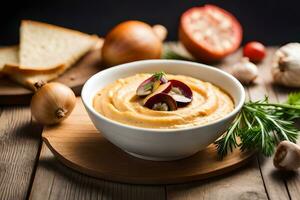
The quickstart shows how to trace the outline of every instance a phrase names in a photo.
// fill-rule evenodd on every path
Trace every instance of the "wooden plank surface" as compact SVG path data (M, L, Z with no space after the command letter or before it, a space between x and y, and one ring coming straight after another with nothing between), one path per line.
M97 199L101 200L112 199L125 199L132 200L130 199L144 200L158 200L165 199L165 186L153 186L133 185L110 182L86 176L72 170L58 162L48 148L43 144L38 166L35 178L33 184L30 196L30 200L53 199L65 200L68 199L72 200L79 199Z
M196 200L201 199L222 200L255 199L268 199L268 198L261 175L258 161L256 155L253 160L247 166L236 171L221 177L217 177L213 179L202 182L191 183L173 186L167 186L167 195L168 199L173 200ZM225 65L221 66L224 68L230 67L232 63L231 60L227 60ZM249 93L247 87L246 90L247 99L249 99ZM239 52L238 54L233 55L233 59L239 56Z
M298 169L296 172L292 172L280 173L277 171L273 171L272 175L279 180L284 181L285 184L287 188L290 199L295 200L296 200L300 199L300 173ZM287 96L289 93L299 91L299 89L290 88L282 87L275 87L274 90L276 94L276 97L279 102L283 102L286 101L287 97ZM298 120L296 125L297 125L298 128L300 128L300 121ZM298 142L297 140L298 145L300 145L300 138L298 138Z
M58 162L47 148L43 145L39 159L36 172L35 171L35 163L40 144L40 138L41 128L32 122L30 113L28 107L1 107L0 114L0 199L26 199L28 196L31 199L191 199L272 199L289 199L296 200L300 199L300 176L299 171L292 173L283 173L274 169L271 158L257 157L246 167L222 177L217 177L213 179L186 184L163 186L148 186L123 184L104 181L86 176L71 170ZM252 99L262 98L265 94L269 94L271 101L284 101L288 93L296 90L275 86L270 83L270 75L268 75L269 62L267 59L260 67L260 77L257 81L258 84L249 87L247 91ZM223 65L232 66L231 62L233 58L237 59L240 55L240 52L225 60ZM269 49L267 54L272 55L272 49Z
M209 187L207 183L199 185L186 185L174 187L168 187L168 196L172 199L198 199L204 197L203 199L258 199L262 198L273 199L290 199L290 195L288 189L296 191L290 193L295 194L293 199L300 199L298 192L295 188L298 186L296 179L292 179L293 183L291 187L287 188L286 185L288 185L284 179L284 175L280 173L273 167L272 158L265 158L262 156L258 156L257 159L258 164L249 169L243 169L240 175L229 179L218 179L213 187ZM271 83L272 79L270 72L270 63L275 50L275 48L268 48L267 58L262 63L258 64L259 70L259 76L253 85L245 88L248 91L249 99L255 100L262 99L268 94L270 101L277 102L275 91L286 98L287 91L284 89L279 90ZM227 58L223 63L217 65L227 71L236 61L242 57L242 52L240 51ZM249 191L244 191L244 181L248 175L257 177L259 180L246 181ZM226 192L219 192L224 186L230 184ZM246 196L242 196L239 192L241 191L245 192ZM235 187L240 189L235 191ZM181 187L186 189L182 190L181 191ZM264 191L261 189L264 188Z
M40 135L42 130L41 127L32 122L30 111L27 107L13 107L15 108L4 107L0 117L0 199L6 200L6 199L10 200L25 199L31 186L31 179L34 174L34 169L37 156L41 140Z
M273 163L272 157L270 158L265 157L261 156L258 156L258 160L260 167L262 178L264 182L267 193L270 199L289 199L288 191L284 180L281 173L277 173L278 171L274 168ZM270 48L266 58L263 62L258 65L259 71L260 76L256 79L255 84L248 88L250 96L252 100L256 100L263 99L267 94L269 101L274 102L278 102L275 92L276 85L272 84L272 76L270 72L270 64L275 51L275 48Z
M264 199L268 199L265 190L260 174L258 167L257 159L255 159L244 168L242 168L234 172L221 177L217 177L206 181L186 184L181 185L167 186L167 199L174 200L226 200L236 200L243 199L247 200L258 199L262 200Z

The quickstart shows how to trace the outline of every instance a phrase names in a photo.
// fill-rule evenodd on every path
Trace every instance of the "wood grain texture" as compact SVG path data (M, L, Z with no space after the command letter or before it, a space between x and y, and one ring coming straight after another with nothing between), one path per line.
M252 154L251 153L236 151L221 161L218 159L215 146L211 145L204 150L188 158L176 161L166 162L156 162L139 159L129 155L109 142L95 129L86 112L80 99L78 99L75 109L69 117L62 123L56 126L46 127L43 132L42 136L44 141L56 157L63 163L71 168L88 175L95 177L119 182L143 184L165 184L185 182L193 180L198 180L222 174L235 169L245 164Z
M101 59L101 54L99 49L90 52L76 63L73 67L68 70L61 76L52 81L55 81L63 83L72 88L76 95L80 95L81 89L86 80L91 76L101 70L104 70L100 63ZM0 80L0 105L6 105L25 104L29 104L32 95L32 91L10 80L6 77L2 77Z
M257 156L253 161L251 166L249 166L224 178L199 184L195 184L181 185L174 187L168 187L168 196L171 199L220 199L268 199L271 192L272 197L277 195L277 190L279 194L277 199L281 199L282 196L285 200L287 195L286 186L279 181L279 185L275 183L271 182L267 178L267 180L270 185L271 189L267 188L265 184L259 164L260 164ZM221 63L215 65L220 68L226 71L230 71L230 69L242 56L242 52L238 51L226 59ZM245 88L248 99L259 99L263 98L266 93L266 89L263 84L262 88L253 86ZM269 58L265 60L269 63ZM259 81L263 80L260 77L258 80ZM266 171L266 168L263 170Z
M252 100L256 100L263 99L267 95L270 102L277 102L278 100L276 96L275 90L276 86L272 82L272 77L270 71L270 65L273 55L275 51L275 48L268 48L267 56L262 63L258 64L259 72L259 76L256 80L255 83L248 88L250 95ZM274 168L273 163L272 157L268 158L263 156L258 156L258 160L260 165L261 174L265 185L266 191L270 199L289 199L288 189L287 189L284 178L282 173L278 173L278 171Z
M31 184L31 179L34 173L34 169L37 156L41 140L40 139L42 128L33 122L32 123L30 111L27 107L16 107L14 108L4 107L0 119L0 199L6 199L10 200L21 199L25 199Z
M243 199L247 200L258 199L262 200L267 198L261 177L258 168L258 164L255 159L245 167L238 170L234 172L221 177L218 177L205 181L179 185L167 186L167 199L174 200L238 200Z
M268 199L267 193L265 191L264 183L259 169L259 165L256 155L249 164L243 167L238 170L228 174L205 181L186 184L182 184L174 186L167 186L167 199L174 200L196 200L200 199L217 200L236 200L243 199L247 200L258 199ZM249 91L246 91L247 96Z
M300 199L300 189L299 191L300 185L300 171L298 170L294 172L286 172L274 171L273 170L272 175L279 180L284 181L285 184L287 188L290 199L295 200L296 200ZM294 92L299 92L299 89L295 88L290 88L277 86L273 88L276 94L276 97L279 102L283 102L286 101L288 94ZM298 120L296 124L296 125L300 130L300 121ZM300 138L298 138L298 142L297 140L298 145L300 145Z
M35 178L33 184L29 199L34 200L48 199L71 200L87 199L94 200L107 200L112 199L123 200L161 200L165 199L165 186L153 186L133 185L117 183L105 181L90 177L84 175L74 171L58 162L48 148L43 144L39 161Z
M300 176L299 171L292 173L285 173L275 170L272 165L272 160L261 157L254 158L247 166L227 175L221 176L204 181L199 181L192 183L166 186L167 190L165 194L165 186L146 186L115 183L92 178L73 171L58 162L43 143L42 150L38 164L36 173L30 194L30 199L136 199L187 199L191 200L196 199L234 199L289 199L296 200L300 199ZM34 173L28 170L26 178L21 178L17 180L9 180L18 175L18 169L3 171L3 167L7 167L13 162L17 166L20 160L13 159L3 153L7 152L8 146L4 147L3 137L3 133L11 132L13 124L15 130L28 123L29 119L22 114L17 121L11 120L15 114L11 113L4 109L5 117L0 116L0 197L8 197L0 199L20 199L25 198L27 191L23 188L28 187L28 181L18 182L20 179L27 179L29 173ZM265 79L265 74L270 64L266 60L262 65L260 77L255 84L247 89L247 93L254 99L258 99L263 98L265 94L269 94L272 101L285 101L288 93L294 91L299 91L296 89L289 89L268 84L264 85ZM226 59L221 65L230 68L235 60L240 59L241 53L239 52ZM18 181L17 186L10 186L8 185ZM19 108L15 108L13 112L20 113ZM268 51L268 55L272 55L272 49ZM27 147L23 146L22 150L26 151ZM19 153L19 151L12 154L14 155ZM7 138L8 141L12 139Z

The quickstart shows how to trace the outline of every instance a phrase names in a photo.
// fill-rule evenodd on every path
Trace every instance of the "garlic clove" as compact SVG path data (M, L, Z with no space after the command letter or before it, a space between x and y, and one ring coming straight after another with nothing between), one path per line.
M242 60L234 65L231 70L230 73L242 83L245 84L249 84L251 83L257 78L258 74L258 69L256 65L249 61L249 59L245 57L243 57Z
M274 82L278 84L290 87L300 87L300 43L289 43L279 48L275 53L273 58L271 71L273 78Z

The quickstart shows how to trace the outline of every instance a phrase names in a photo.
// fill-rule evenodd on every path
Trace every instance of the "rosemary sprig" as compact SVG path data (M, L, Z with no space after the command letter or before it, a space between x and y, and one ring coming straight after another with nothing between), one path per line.
M244 105L234 121L223 136L215 142L220 157L224 157L235 148L238 147L243 151L248 150L256 150L260 152L265 156L269 156L273 154L275 147L280 141L285 140L296 142L299 132L294 125L294 119L300 118L300 92L290 94L286 103L269 103L267 96L264 100L258 101L250 101L244 104ZM238 136L240 138L240 142L236 141Z

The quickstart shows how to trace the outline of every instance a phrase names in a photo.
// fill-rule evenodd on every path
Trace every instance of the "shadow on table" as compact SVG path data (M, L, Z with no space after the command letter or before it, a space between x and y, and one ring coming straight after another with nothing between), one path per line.
M272 177L277 180L281 180L279 181L286 180L284 181L288 182L299 179L299 175L298 172L292 171L286 171L278 170L274 169L271 173Z

